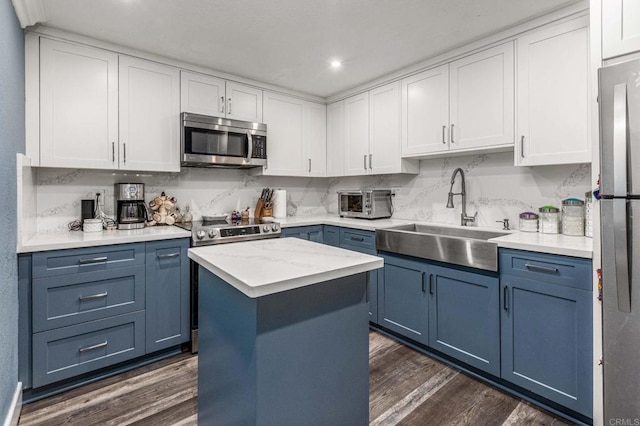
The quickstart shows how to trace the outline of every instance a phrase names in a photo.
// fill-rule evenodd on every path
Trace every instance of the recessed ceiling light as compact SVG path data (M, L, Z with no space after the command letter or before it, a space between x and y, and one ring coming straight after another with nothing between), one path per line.
M330 64L332 69L336 70L342 67L342 62L338 60L332 60Z

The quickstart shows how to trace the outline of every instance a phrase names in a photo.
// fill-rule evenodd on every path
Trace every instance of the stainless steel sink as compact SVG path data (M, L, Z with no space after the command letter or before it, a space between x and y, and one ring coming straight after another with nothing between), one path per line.
M497 244L487 240L496 237L506 235L506 232L481 230L470 228L460 228L413 224L407 224L384 229L376 230L376 242L377 250L400 254L448 263L475 268L493 271L498 271L498 255Z

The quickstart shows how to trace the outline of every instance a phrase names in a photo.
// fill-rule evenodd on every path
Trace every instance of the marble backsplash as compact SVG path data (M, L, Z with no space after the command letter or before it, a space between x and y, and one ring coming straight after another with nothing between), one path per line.
M204 214L230 211L239 207L253 206L263 187L285 188L290 204L297 207L296 215L311 215L337 212L337 190L357 188L396 188L394 218L455 224L459 223L461 201L459 196L454 197L455 209L445 208L452 172L459 166L466 172L467 214L478 212L478 226L498 228L497 220L508 218L517 230L518 214L523 211L535 210L540 206L550 204L559 206L561 200L568 197L583 198L591 183L589 165L575 165L532 167L513 167L513 153L498 153L425 160L421 161L419 175L385 175L333 178L305 178L252 176L248 171L239 170L186 168L180 173L130 173L106 171L38 168L36 182L37 204L37 232L47 232L67 229L67 224L80 216L80 200L94 197L95 190L105 190L104 211L109 217L114 214L114 183L119 182L145 182L147 202L164 191L169 195L175 196L182 211L188 203L195 217ZM459 192L458 181L453 192Z

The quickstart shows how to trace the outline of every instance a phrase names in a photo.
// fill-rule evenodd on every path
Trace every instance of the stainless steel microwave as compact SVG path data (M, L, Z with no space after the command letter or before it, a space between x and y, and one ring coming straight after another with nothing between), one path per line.
M339 214L342 217L361 218L370 219L387 218L391 217L393 212L392 195L390 190L371 189L367 190L350 190L338 192Z
M181 113L181 165L193 167L212 167L247 168L263 166L267 166L267 129L266 124L247 122L189 113Z

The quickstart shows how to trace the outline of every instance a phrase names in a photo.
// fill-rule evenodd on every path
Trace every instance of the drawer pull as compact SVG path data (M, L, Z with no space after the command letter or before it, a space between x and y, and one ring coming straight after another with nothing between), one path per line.
M103 257L99 257L86 259L79 259L79 264L83 265L86 264L91 264L95 263L106 262L108 259L107 255Z
M108 345L108 341L104 341L104 342L97 344L85 347L79 349L79 352L82 353L100 348L105 347Z
M351 237L349 238L353 241L364 242L364 237Z
M546 267L527 263L525 266L528 270L549 273L558 273L558 269L556 268Z
M161 254L157 255L158 260L159 259L172 258L179 257L180 255L180 253L178 252L174 253L168 254Z
M79 299L81 301L91 300L95 299L104 298L108 296L108 292L104 291L106 292L102 293L86 296L80 296Z

